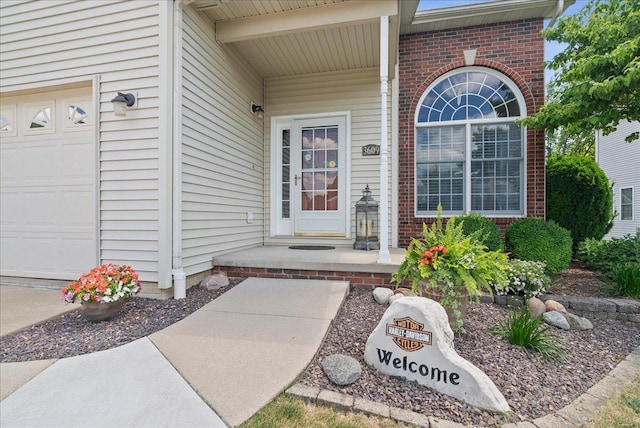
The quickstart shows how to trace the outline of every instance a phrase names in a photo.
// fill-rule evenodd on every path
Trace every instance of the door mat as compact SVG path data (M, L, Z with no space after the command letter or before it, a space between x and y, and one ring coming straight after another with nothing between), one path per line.
M333 246L312 245L311 245L295 245L287 247L290 249L299 250L332 250L336 248Z

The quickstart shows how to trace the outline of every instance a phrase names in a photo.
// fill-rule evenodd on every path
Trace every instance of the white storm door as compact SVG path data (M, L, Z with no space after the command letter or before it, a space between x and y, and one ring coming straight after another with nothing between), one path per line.
M347 227L346 216L346 191L347 165L346 116L341 116L295 120L291 144L291 156L293 179L293 187L292 191L294 210L294 234L300 236L346 236Z

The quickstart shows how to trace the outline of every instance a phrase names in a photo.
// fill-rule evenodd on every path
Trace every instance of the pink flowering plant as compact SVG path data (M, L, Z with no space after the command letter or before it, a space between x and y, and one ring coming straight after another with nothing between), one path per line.
M66 303L105 302L114 302L123 299L129 298L133 295L139 293L141 289L138 279L138 274L129 266L109 263L93 268L87 273L82 274L78 280L72 281L66 287L62 289L63 298Z

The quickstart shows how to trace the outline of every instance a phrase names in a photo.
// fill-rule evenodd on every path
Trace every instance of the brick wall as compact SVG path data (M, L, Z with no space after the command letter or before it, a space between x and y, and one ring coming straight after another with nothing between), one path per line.
M536 112L544 102L544 44L541 35L542 19L534 19L496 24L492 24L424 33L404 35L400 37L400 48L399 137L399 246L407 246L411 236L420 236L423 222L430 223L433 219L414 217L414 117L418 101L429 85L441 75L451 70L465 66L463 50L477 49L474 65L494 69L509 77L518 87L525 99L528 114ZM527 129L527 166L526 211L528 217L544 217L544 131ZM493 219L503 231L514 220L505 218Z
M262 278L301 279L326 280L335 281L344 281L349 282L352 288L363 289L373 289L376 287L391 287L396 285L391 284L391 273L362 272L342 271L328 271L314 270L292 269L225 266L217 266L212 270L212 274L225 273L229 278L238 279L244 279L253 277Z

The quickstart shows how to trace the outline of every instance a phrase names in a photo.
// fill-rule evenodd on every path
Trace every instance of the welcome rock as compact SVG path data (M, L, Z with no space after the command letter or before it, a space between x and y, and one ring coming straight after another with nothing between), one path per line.
M366 342L364 359L366 363L390 376L400 377L423 385L461 400L471 405L490 411L504 413L509 412L509 405L502 394L488 376L474 365L457 354L453 345L453 335L445 310L439 303L425 297L404 297L393 302L383 315L378 325L371 334Z

